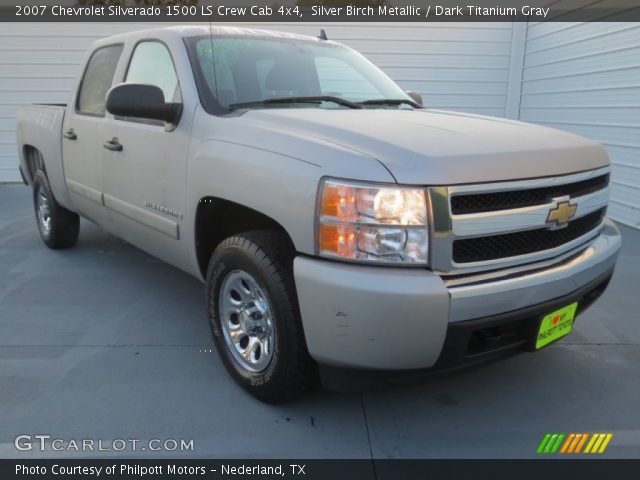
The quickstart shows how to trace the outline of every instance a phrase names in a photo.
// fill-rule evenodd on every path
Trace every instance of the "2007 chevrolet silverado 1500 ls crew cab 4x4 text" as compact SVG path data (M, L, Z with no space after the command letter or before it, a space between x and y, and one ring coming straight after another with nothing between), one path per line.
M422 108L419 95L407 93L356 51L326 39L249 29L191 26L149 30L102 39L92 47L68 105L34 105L20 110L17 131L21 169L26 183L32 185L37 224L43 241L53 249L73 246L79 235L79 214L136 246L205 281L209 316L216 348L232 377L256 397L274 403L300 394L318 379L346 379L344 372L389 378L477 364L519 350L537 350L570 332L574 318L601 294L611 277L621 242L618 230L605 216L609 194L610 163L602 145L572 134L510 120Z

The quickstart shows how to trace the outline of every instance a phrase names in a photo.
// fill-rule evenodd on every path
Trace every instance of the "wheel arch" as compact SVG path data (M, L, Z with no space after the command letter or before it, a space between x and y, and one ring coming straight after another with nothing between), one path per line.
M25 161L26 169L23 173L28 183L32 185L35 174L37 170L41 170L47 175L46 167L42 153L37 147L26 143L23 147L23 157Z
M194 228L195 251L200 273L205 278L210 257L215 249L225 238L243 232L254 230L273 230L282 232L285 236L291 249L295 250L294 242L289 234L281 224L269 216L252 208L216 196L204 196L199 200L196 210Z

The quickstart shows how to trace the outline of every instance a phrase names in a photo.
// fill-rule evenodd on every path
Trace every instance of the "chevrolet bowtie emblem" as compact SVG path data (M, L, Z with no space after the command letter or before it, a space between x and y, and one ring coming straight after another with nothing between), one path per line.
M561 228L567 226L569 221L575 216L577 209L577 205L570 203L570 199L557 202L555 207L549 211L546 222L557 228Z

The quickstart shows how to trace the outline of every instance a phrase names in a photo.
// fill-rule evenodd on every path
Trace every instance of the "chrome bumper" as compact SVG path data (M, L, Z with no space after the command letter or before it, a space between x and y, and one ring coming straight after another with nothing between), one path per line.
M474 282L472 276L469 283L458 285L445 281L451 298L449 317L449 322L457 322L494 315L544 302L570 293L611 269L615 264L621 244L620 234L614 223L607 219L600 234L589 246L570 256L561 263L520 274L505 275L504 270L495 274L490 278Z

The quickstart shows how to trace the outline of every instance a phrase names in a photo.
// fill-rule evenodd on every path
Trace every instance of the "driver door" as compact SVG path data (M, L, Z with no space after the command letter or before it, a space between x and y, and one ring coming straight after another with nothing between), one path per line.
M187 156L190 136L189 121L179 121L177 125L168 125L161 121L109 116L103 131L102 163L104 183L104 203L109 213L112 227L117 235L144 250L174 265L182 265L185 249L180 247L181 233L184 221ZM170 51L164 43L156 40L144 40L135 45L123 83L155 84L164 92L165 102L182 102L179 81Z

